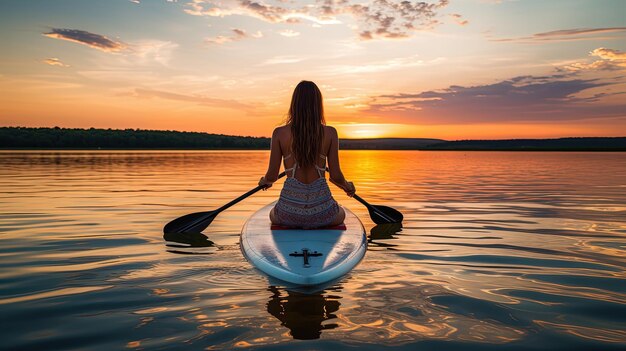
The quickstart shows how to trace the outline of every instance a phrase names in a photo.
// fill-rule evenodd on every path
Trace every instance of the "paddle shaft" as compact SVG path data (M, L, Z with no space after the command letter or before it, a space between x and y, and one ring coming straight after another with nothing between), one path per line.
M235 199L215 210L214 212L218 213L232 206L253 194L265 188L266 187L260 185L255 188L247 192ZM279 179L285 176L286 174L287 173L283 172L279 174L277 179Z
M210 217L214 217L221 212L227 209L248 197L261 190L267 187L264 186L260 185L245 193L240 196L217 209L213 211L208 212L205 216L203 216L183 227L179 229L179 232L184 232L193 227L204 221ZM278 179L284 177L287 173L283 172L279 174Z

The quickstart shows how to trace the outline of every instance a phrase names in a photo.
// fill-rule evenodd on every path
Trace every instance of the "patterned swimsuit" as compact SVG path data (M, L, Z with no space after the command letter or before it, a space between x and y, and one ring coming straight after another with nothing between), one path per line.
M280 225L292 227L311 228L323 227L332 223L339 211L339 207L332 195L324 174L325 168L315 165L320 177L314 181L308 184L301 182L295 178L295 173L298 166L297 161L293 167L285 169L286 172L292 171L291 176L287 178L281 191L279 199L276 204L274 210L275 219ZM325 160L327 156L321 155L319 156ZM284 158L285 160L292 156L290 154Z

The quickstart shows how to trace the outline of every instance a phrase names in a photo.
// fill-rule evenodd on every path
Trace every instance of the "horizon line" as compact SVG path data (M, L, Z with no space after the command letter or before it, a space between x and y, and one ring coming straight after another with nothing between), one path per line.
M51 127L39 126L41 127L17 126L0 126L0 128L48 129L87 130L101 130L122 131L126 131L130 130L135 131L158 132L191 133L226 136L230 137L253 138L262 138L271 139L271 136L261 136L239 135L218 133L194 131L189 131L169 129L153 129L131 128L102 128L90 127L86 128L72 127L61 127L57 126ZM537 138L514 138L492 139L456 139L452 140L430 137L391 137L369 138L338 138L341 140L382 140L395 139L406 140L415 139L438 140L447 142L460 141L486 141L509 140L551 140L564 139L587 138L626 138L626 135L622 136L569 136L559 137Z

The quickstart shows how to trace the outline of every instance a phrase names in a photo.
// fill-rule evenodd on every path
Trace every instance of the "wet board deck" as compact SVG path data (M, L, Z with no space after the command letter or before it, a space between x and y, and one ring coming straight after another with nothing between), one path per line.
M261 271L270 276L290 283L308 286L322 284L341 277L353 269L363 258L367 249L367 239L363 225L356 215L344 207L346 214L344 225L331 228L311 229L292 229L276 226L272 227L269 217L269 212L277 202L273 202L254 213L247 221L242 230L240 241L241 250L248 261Z

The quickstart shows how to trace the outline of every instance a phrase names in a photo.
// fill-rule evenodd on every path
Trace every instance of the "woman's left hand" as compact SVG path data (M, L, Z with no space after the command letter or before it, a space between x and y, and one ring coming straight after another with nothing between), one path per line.
M273 183L272 182L268 182L266 181L264 176L260 178L258 185L264 187L263 190L265 190L271 187Z

